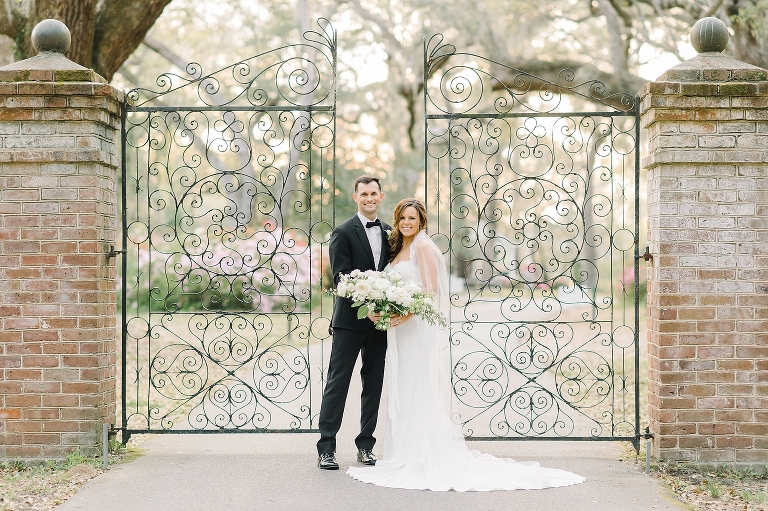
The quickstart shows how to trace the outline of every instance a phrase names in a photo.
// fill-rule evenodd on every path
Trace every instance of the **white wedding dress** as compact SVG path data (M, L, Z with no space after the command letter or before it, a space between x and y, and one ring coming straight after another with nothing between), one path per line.
M446 372L438 367L446 361L439 355L447 349L447 333L415 317L397 327L389 330L386 365L389 379L386 429L381 460L371 467L350 467L346 473L360 481L386 487L443 491L477 491L531 489L566 486L583 482L585 478L563 470L545 468L534 462L525 463L499 458L469 449L458 426L451 421L448 410L451 403L445 399L451 392ZM410 259L397 263L391 268L401 274L403 280L417 282L430 292L435 292L443 307L447 307L447 277L442 270L437 278L433 267L430 273L424 260L433 257L444 270L443 256L422 230L410 247Z

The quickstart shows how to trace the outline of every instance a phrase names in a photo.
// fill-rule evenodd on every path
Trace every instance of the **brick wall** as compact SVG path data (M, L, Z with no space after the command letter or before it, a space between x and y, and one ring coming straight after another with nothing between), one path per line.
M115 264L105 256L116 235L116 175L119 161L115 143L120 124L119 109L120 94L89 70L85 71L0 71L0 331L0 458L59 458L75 448L90 450L99 444L102 422L115 423Z
M671 70L657 82L648 84L641 90L643 122L648 132L649 155L643 163L648 172L649 244L654 260L648 271L649 412L655 457L706 463L730 462L761 465L768 461L768 84L765 71L725 58L691 61L681 70Z

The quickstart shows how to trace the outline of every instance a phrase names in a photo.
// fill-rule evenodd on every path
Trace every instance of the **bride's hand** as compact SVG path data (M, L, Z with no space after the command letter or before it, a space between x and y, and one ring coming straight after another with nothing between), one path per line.
M368 319L370 319L373 323L377 323L381 318L381 313L369 312L367 315Z
M408 315L402 316L395 314L394 313L391 317L391 326L395 327L401 325L413 317L414 313L409 313Z

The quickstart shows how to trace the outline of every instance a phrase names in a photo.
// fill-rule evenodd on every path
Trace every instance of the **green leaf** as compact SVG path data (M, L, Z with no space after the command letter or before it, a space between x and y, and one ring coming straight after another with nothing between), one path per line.
M368 313L368 307L367 305L363 305L358 308L357 317L358 319L362 319L366 317Z

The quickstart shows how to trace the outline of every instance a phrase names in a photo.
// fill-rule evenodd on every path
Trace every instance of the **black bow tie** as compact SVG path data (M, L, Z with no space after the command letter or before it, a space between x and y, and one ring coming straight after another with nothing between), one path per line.
M376 226L381 226L381 223L379 219L374 220L376 221L371 221L367 222L365 226L366 228L370 228Z

